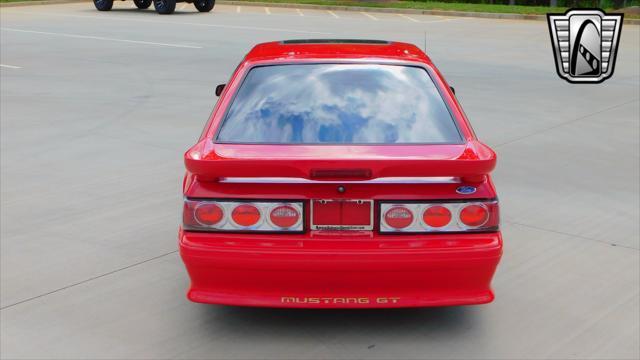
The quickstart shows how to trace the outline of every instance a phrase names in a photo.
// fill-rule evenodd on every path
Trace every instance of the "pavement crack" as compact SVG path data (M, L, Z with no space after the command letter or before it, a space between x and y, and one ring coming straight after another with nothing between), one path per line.
M614 243L594 238L584 236L556 230L548 229L532 225L525 224L511 221L505 221L505 223L511 224L538 230L545 231L568 236L575 237L586 240L597 242L615 247L617 247L640 251L640 248Z
M0 310L3 310L47 296L80 285L114 274L119 272L125 270L150 262L167 256L175 253L179 250L174 250L142 261L132 264L128 265L106 273L99 275L68 285L62 287L45 293L28 298L0 308Z

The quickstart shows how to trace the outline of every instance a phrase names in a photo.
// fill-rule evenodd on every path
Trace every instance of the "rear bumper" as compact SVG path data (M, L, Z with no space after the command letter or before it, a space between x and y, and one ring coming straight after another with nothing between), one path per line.
M247 306L319 308L423 307L489 303L494 297L490 283L502 253L501 233L425 235L381 235L368 232L352 233L347 236L339 233L317 232L296 235L201 233L179 231L180 252L192 281L187 297L195 302Z

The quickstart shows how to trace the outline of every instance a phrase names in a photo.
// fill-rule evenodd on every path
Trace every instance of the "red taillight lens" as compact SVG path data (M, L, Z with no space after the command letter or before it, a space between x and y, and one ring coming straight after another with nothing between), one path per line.
M399 204L382 202L381 206L380 233L393 233L397 232L410 233L484 232L499 231L499 205L497 200L491 200L477 200L461 201L457 200L419 203L421 202L411 202ZM414 222L412 214L421 214Z
M297 209L292 206L286 205L281 205L276 207L271 211L270 215L270 219L273 224L279 227L284 228L289 228L293 226L298 222L300 218L300 214Z
M452 216L450 210L444 206L439 205L435 205L427 208L423 213L423 220L425 224L431 227L437 228L447 226L451 221Z
M401 206L394 206L385 212L384 219L387 225L393 228L398 229L402 229L407 227L412 224L413 220L413 214L408 208Z
M302 201L254 201L248 202L216 200L212 199L202 200L185 199L183 210L183 229L187 231L223 231L232 232L236 231L267 232L304 232L303 205Z
M232 212L231 216L234 222L239 225L245 227L249 227L257 224L261 217L260 211L256 206L249 204L242 204L235 207Z
M460 220L464 225L471 227L479 227L483 225L488 221L489 217L489 212L485 206L478 204L472 204L466 206L461 209L459 214Z
M210 226L216 225L222 220L224 216L224 212L222 208L218 204L212 203L201 203L195 207L194 216L197 222L203 225Z

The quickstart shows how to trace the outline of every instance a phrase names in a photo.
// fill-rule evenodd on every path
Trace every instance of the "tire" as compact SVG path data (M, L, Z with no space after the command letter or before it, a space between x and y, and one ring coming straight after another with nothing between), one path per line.
M97 10L102 11L108 11L112 9L113 4L113 0L93 0L95 6Z
M152 0L134 0L134 3L138 9L145 9L149 8L152 2Z
M199 12L210 12L213 8L215 4L215 0L194 0L194 4L196 8Z
M154 6L157 13L162 14L170 14L174 12L175 10L176 4L176 0L153 0Z

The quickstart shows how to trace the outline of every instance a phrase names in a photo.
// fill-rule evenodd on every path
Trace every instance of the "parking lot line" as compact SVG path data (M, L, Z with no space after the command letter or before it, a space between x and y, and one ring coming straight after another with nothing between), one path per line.
M340 17L332 11L331 10L327 10L327 12L335 18L337 19Z
M397 14L398 16L417 23L420 22L420 21L404 14Z
M17 69L21 69L21 67L17 66L4 64L0 64L1 69L2 68Z
M143 264L151 262L155 260L160 259L178 252L178 250L172 250L172 251L161 254L123 267L101 274L85 279L75 283L69 284L53 290L13 303L0 307L0 310L4 310L8 308L28 302L62 291L102 278L126 270L139 266Z
M241 13L241 6L237 6L236 9L236 13Z
M175 21L171 21L151 19L135 18L127 16L121 16L117 17L113 16L87 15L68 14L64 13L31 11L12 11L12 13L16 13L23 14L66 17L94 19L109 21L119 21L140 22L173 25L183 25L207 27L229 29L263 31L284 32L307 34L332 35L331 32L314 31L283 28L259 27L254 26L236 25L229 25L193 22Z
M269 8L268 7L264 7L265 12L267 15L271 15L271 12Z
M362 12L360 13L366 16L372 20L376 20L375 21L379 20L379 19L370 14L365 12Z
M297 13L301 16L304 16L303 12L299 9L296 9Z
M75 38L98 40L132 43L146 45L160 46L182 48L201 49L204 47L200 46L180 44L161 43L145 41L111 38L95 36L73 34L61 33L47 32L28 30L9 28L2 27L0 30L5 31L28 33L44 35L57 36Z
M183 3L180 7L179 10L182 10L186 7L187 3Z

